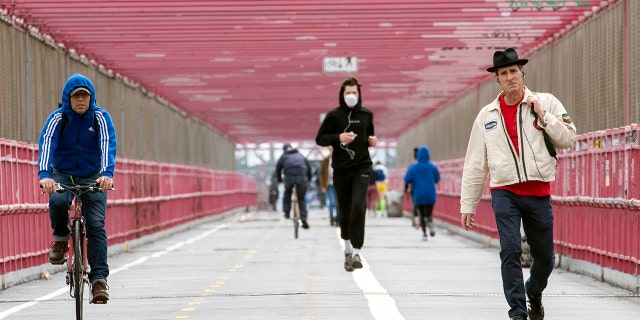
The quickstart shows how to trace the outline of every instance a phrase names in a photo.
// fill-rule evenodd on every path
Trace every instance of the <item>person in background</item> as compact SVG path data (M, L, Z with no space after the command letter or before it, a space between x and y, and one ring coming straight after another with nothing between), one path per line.
M269 202L270 206L273 211L277 211L277 203L279 196L278 183L279 185L279 179L275 172L275 170L271 176L268 191L269 189Z
M330 145L329 148L330 154L324 158L321 162L320 166L318 179L322 192L326 194L327 204L330 222L330 226L338 226L339 209L337 205L337 198L334 184L333 183L333 169L331 166L331 161L333 149Z
M378 191L376 182L377 178L377 173L372 169L372 173L366 192L367 204L367 208L366 210L369 217L375 217L377 208L376 207L378 200Z
M104 192L86 193L82 195L82 212L86 225L88 262L90 266L89 281L91 285L91 303L104 304L109 300L107 280L109 269L107 261L107 238L105 226L107 191L112 189L117 150L116 133L110 114L96 104L96 94L93 83L84 75L74 74L66 82L62 91L62 104L58 109L50 114L43 126L39 140L39 152L38 165L39 185L49 196L50 219L53 232L53 241L49 255L49 262L58 265L64 263L70 237L69 222L69 211L74 195L70 192L56 192L56 183L68 185L88 185L97 183Z
M285 188L283 198L283 204L284 218L290 219L291 202L291 198L293 190L293 186L297 184L296 191L300 212L300 217L303 229L308 229L309 225L307 221L308 211L305 197L308 186L312 178L312 171L307 159L288 143L284 143L283 148L284 152L279 159L276 165L276 174L280 183L284 182ZM284 179L282 178L284 173Z
M419 214L420 224L423 234L423 241L428 240L426 229L428 228L430 232L430 236L435 236L435 230L433 224L432 211L436 201L436 189L435 185L440 181L440 174L438 168L430 160L430 149L426 146L422 146L418 149L417 156L417 162L411 165L408 169L404 177L405 187L405 193L408 192L408 187L411 186L413 204Z
M376 206L379 210L377 216L382 217L387 217L386 198L386 194L388 187L388 169L379 161L377 161L373 168L376 173L376 180L377 200Z
M361 84L354 78L348 78L341 84L338 97L339 101L339 106L329 111L324 118L316 136L316 143L320 146L333 146L332 165L334 172L334 185L336 189L339 212L340 235L346 245L344 251L345 257L344 267L347 272L363 267L360 254L364 242L366 210L366 192L372 172L372 163L368 148L376 146L377 140L374 134L373 113L362 106Z
M500 243L501 272L504 294L510 308L507 315L513 320L544 320L544 309L542 303L542 295L554 267L555 259L553 236L553 218L550 183L555 180L556 168L555 148L569 148L576 140L576 128L561 102L550 93L534 93L524 85L526 59L520 59L515 49L509 48L503 51L494 51L493 66L486 70L495 74L496 81L502 88L496 99L481 109L472 125L463 171L461 193L461 226L467 230L473 229L475 221L473 217L489 175L492 207L495 217ZM531 250L532 260L529 278L524 282L520 258L522 251L520 227L521 222ZM529 308L525 305L528 297Z
M414 201L410 187L410 186L405 183L404 190L405 190L404 194L409 196L411 201L412 209L412 226L416 228L420 228L420 223L417 208L414 203ZM418 148L414 148L413 153L415 162L416 160L417 162L417 156Z

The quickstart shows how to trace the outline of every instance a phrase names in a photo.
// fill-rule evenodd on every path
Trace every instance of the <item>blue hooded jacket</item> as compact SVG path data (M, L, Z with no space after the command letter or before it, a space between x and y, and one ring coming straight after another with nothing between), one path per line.
M436 201L436 189L435 184L440 181L440 175L436 166L430 160L430 152L427 146L421 146L417 152L417 162L410 166L407 171L404 178L405 184L412 184L412 194L414 205L434 205Z
M39 140L38 174L40 179L51 178L52 168L70 175L78 177L88 177L99 172L99 176L113 177L115 166L117 145L115 129L110 114L105 110L96 105L96 96L94 86L88 78L80 74L74 74L65 83L62 93L62 106L50 114L43 127ZM70 92L79 87L87 88L91 93L88 111L81 115L72 110L70 99ZM68 122L62 132L62 113L67 115Z

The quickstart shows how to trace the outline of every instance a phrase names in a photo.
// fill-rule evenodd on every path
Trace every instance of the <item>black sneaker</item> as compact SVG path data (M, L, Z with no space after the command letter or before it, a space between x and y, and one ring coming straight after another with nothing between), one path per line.
M525 315L517 315L515 316L510 318L510 320L527 320L527 316Z
M54 241L51 246L51 248L49 254L49 262L55 265L60 265L64 263L65 261L65 257L64 259L65 254L69 249L68 242L64 241Z
M109 295L107 291L108 290L108 286L105 281L99 280L92 284L92 288L91 293L92 297L90 303L97 304L106 304L109 299Z
M284 214L284 218L286 219L290 219L290 215L289 212L285 212Z
M544 318L544 308L541 299L542 299L542 295L536 295L538 296L531 295L527 295L529 300L529 304L528 315L530 320L543 320Z
M309 224L308 224L306 219L302 218L301 220L302 224L302 228L307 229L309 229Z
M363 267L359 254L356 254L352 259L352 265L353 269L358 269Z
M344 267L347 272L352 272L354 269L352 265L352 254L350 253L345 253L345 258Z

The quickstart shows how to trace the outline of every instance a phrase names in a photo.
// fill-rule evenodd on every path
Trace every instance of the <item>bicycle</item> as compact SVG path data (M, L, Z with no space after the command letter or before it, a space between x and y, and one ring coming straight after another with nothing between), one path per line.
M62 193L68 190L74 194L73 206L74 210L74 214L69 216L69 223L71 231L72 248L69 249L69 256L71 256L71 263L65 258L68 268L66 278L66 284L70 286L70 296L75 299L76 311L76 320L82 320L83 316L83 301L85 284L89 283L88 277L89 271L88 263L86 253L86 241L85 222L82 213L82 206L81 195L90 192L103 192L98 183L92 185L80 186L76 185L72 186L56 183L56 192ZM96 301L95 304L102 304L107 303L104 301Z
M300 211L297 194L297 184L294 184L292 190L292 201L293 217L292 217L294 224L294 237L297 239L299 235L300 215Z

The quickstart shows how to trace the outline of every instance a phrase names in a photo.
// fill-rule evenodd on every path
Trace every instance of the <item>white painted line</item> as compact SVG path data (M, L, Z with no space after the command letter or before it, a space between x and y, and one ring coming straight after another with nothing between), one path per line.
M213 233L221 229L225 228L228 224L221 224L185 241L174 244L161 251L155 253L151 255L141 257L132 262L110 271L110 275L112 275L130 268L134 266L142 264L151 258L156 258L181 247L187 244L191 244L195 241L200 240ZM0 319L4 319L10 315L31 307L42 301L46 301L58 296L69 291L69 287L65 286L57 290L48 294L6 310L0 313Z
M368 301L368 305L371 313L374 319L395 320L406 320L400 313L393 298L388 293L380 284L375 277L368 264L362 254L360 254L361 260L363 265L363 269L356 269L351 273L356 284L363 292ZM345 248L344 241L340 236L340 229L336 227L336 234L343 252Z

